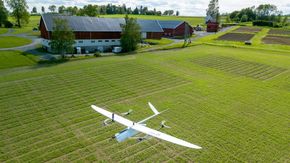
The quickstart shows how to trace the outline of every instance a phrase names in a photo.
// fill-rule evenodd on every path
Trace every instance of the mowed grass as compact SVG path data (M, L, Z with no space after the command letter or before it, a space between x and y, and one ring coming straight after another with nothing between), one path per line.
M201 24L201 25L205 24L205 18L203 17L184 16L161 16L143 15L129 15L129 17L137 18L138 19L155 20L176 20L185 21L192 25L193 26L197 26L195 25ZM126 16L124 15L117 14L115 15L100 15L100 17L118 18L123 18Z
M15 67L27 66L31 66L36 64L36 57L32 55L28 54L18 51L0 51L0 69L5 69Z
M33 42L29 39L13 36L0 36L0 48L9 48L21 46L26 45L31 43Z
M38 16L30 16L29 21L29 23L27 24L22 24L22 27L21 28L15 27L12 29L14 30L12 34L25 34L23 33L30 35L39 36L40 34L41 33L37 31L35 32L34 33L33 28L37 28L39 27L40 19L42 17ZM11 17L9 17L9 19L10 21L15 22L15 20Z
M289 53L270 51L261 51L250 49L230 48L210 46L195 46L181 50L167 51L124 56L108 57L65 63L47 67L0 71L1 76L0 81L0 162L18 161L23 162L39 162L50 161L54 162L91 161L122 162L157 162L165 161L178 162L182 161L191 162L289 162L289 129L290 87L290 57ZM135 139L120 143L110 139L112 135L125 127L116 123L105 127L100 124L106 118L91 110L90 105L95 104L116 113L120 113L133 109L134 113L126 118L137 121L153 114L147 105L148 100L152 102L159 111L170 109L156 118L149 121L147 126L157 129L162 120L166 120L171 129L161 130L164 132L201 146L203 150L194 150L182 147L152 138L146 141L137 143ZM239 63L256 63L285 69L285 71L267 80L261 80L225 71L201 65L192 61L202 58L211 62L210 56L231 58ZM258 71L253 65L252 71Z
M4 34L8 32L8 29L6 28L0 28L0 34Z

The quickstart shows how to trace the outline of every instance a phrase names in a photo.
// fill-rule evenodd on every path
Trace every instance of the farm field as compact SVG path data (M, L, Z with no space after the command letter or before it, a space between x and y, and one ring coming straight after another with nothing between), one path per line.
M263 162L289 162L289 138L290 78L290 53L273 51L200 45L179 50L145 53L134 55L108 57L92 59L39 67L30 67L0 70L0 162L74 162L95 161L118 162L159 162L163 161L176 162L188 161L201 162ZM121 113L133 109L133 114L127 117L135 122L153 114L147 105L148 101L152 102L159 111L169 109L167 112L148 122L149 127L158 128L161 121L166 120L171 129L165 129L164 132L201 146L203 150L193 150L155 139L151 139L138 143L134 140L128 140L122 144L110 139L112 135L125 128L117 123L104 127L100 124L105 118L91 110L90 105L95 104L116 113Z
M35 32L34 33L33 28L38 28L40 20L40 16L30 16L29 21L29 23L27 24L23 24L23 27L22 28L14 27L13 29L13 33L11 34L23 34L25 33L31 35L39 36L40 34L39 32ZM9 19L10 21L15 22L15 20L11 17L9 17Z
M0 51L0 69L5 69L14 67L27 66L31 66L36 64L36 56L35 56L18 51Z
M233 41L240 41L242 42L250 40L254 37L254 34L242 33L226 33L226 34L219 37L218 40Z
M177 20L186 21L190 24L194 26L201 24L201 25L205 24L205 18L203 17L198 17L182 16L160 16L144 15L129 15L129 17L133 17L139 19L156 20ZM124 18L125 16L126 15L121 15L117 14L115 15L100 15L100 17L119 18Z
M290 28L289 30L281 29L271 29L269 32L269 34L280 35L290 35Z
M269 35L263 38L263 42L267 44L274 44L289 45L290 47L290 36L286 37L288 36L273 36Z
M26 45L31 43L32 41L28 39L19 37L11 36L0 36L0 48L8 48L20 46Z
M252 27L242 26L237 29L233 31L235 32L239 32L244 33L242 32L249 33L256 33L261 31L263 29L258 27Z

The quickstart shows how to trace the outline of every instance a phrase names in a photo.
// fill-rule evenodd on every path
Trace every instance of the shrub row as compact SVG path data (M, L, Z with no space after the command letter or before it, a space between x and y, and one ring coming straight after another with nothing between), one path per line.
M255 21L253 21L253 26L265 26L278 28L283 27L283 24L281 23L271 21L257 20Z

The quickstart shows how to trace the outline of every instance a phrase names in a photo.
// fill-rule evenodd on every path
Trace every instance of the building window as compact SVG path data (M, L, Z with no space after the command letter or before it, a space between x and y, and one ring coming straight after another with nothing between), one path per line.
M95 41L91 41L91 43L95 43Z
M102 40L98 40L98 42L104 42Z
M109 40L105 40L105 42L109 42Z
M78 41L78 43L83 43L83 41Z
M115 40L111 40L111 42L115 42Z

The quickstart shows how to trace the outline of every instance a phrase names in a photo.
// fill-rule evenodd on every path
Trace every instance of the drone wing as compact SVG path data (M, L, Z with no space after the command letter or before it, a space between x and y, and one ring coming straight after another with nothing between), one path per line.
M91 106L94 110L107 117L113 120L130 128L143 133L160 139L176 144L187 147L196 149L200 149L202 148L198 146L185 141L174 137L169 135L147 127L143 125L138 123L134 123L134 122L115 114L114 113L114 117L112 113L94 105L91 105Z
M131 121L116 114L115 113L113 117L113 113L110 112L106 110L101 108L94 105L91 105L91 106L94 110L107 117L119 123L128 127L132 126L133 125L133 121Z
M147 127L139 124L135 124L135 125L131 127L131 128L135 130L146 134L163 140L179 145L184 146L190 148L196 149L200 149L202 148L198 146L185 141L169 135L153 129Z

